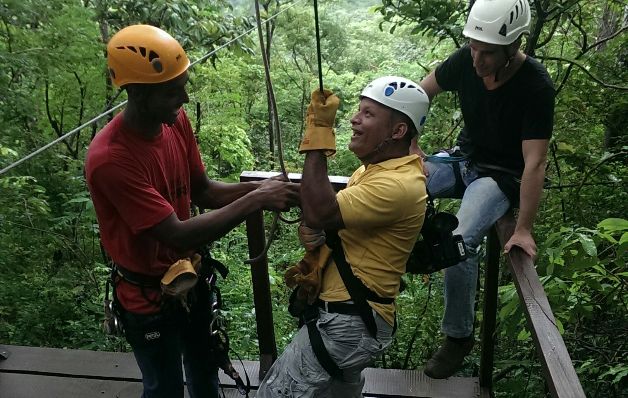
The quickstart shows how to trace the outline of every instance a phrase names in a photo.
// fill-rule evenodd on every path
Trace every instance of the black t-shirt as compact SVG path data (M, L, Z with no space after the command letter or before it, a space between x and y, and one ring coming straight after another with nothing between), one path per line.
M555 92L552 81L544 66L536 60L528 56L520 68L511 79L495 90L487 90L475 71L469 46L464 46L437 67L435 74L438 85L444 90L458 92L465 126L461 132L458 141L463 153L467 154L474 162L498 166L515 172L521 176L524 165L521 145L523 140L534 139L549 139L552 135Z

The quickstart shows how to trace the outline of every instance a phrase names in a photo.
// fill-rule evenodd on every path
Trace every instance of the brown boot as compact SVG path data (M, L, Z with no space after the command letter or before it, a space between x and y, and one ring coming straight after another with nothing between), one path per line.
M467 340L454 340L446 337L441 347L433 355L426 365L424 372L427 376L437 379L443 379L452 376L456 371L460 369L466 356L471 352L474 344L473 336Z

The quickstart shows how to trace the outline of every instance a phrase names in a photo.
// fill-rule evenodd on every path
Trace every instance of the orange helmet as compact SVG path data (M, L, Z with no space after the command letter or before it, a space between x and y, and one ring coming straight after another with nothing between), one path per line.
M133 25L122 29L111 38L107 46L107 54L108 66L112 81L116 86L120 87L132 83L161 83L175 78L187 70L190 64L189 60L180 44L168 33L156 27L148 25Z

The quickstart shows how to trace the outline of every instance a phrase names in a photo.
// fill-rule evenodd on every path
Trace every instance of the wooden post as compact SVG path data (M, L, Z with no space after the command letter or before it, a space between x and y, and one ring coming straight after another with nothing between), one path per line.
M485 272L484 291L483 320L481 333L482 337L481 344L481 352L479 378L480 386L492 390L492 377L494 366L494 355L496 335L496 321L498 290L500 247L498 238L495 229L492 227L488 237L487 246L487 260Z
M257 328L257 332L260 354L260 364L259 379L261 380L265 375L277 358L277 350L274 331L269 279L267 257L263 256L260 260L251 264L251 269L253 288L253 296L256 318ZM247 217L246 224L249 253L250 258L255 258L264 250L265 242L264 220L262 211L258 211Z

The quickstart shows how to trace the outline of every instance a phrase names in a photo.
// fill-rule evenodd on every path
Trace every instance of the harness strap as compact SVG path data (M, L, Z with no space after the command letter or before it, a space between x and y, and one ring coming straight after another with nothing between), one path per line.
M115 273L128 283L144 288L161 289L160 285L162 276L153 276L137 273L129 270L123 267L116 263L113 265Z
M320 364L331 377L337 379L342 379L343 376L343 372L331 357L325 346L316 324L320 314L318 306L308 306L302 314L302 318L308 330L308 334L311 346L316 357Z
M353 273L346 259L342 245L336 231L326 231L326 243L332 250L332 256L337 266L339 273L348 292L357 308L358 312L371 336L377 340L377 326L373 314L373 310L367 302L367 300L384 304L392 304L395 298L384 298L379 296L373 292L360 281Z

